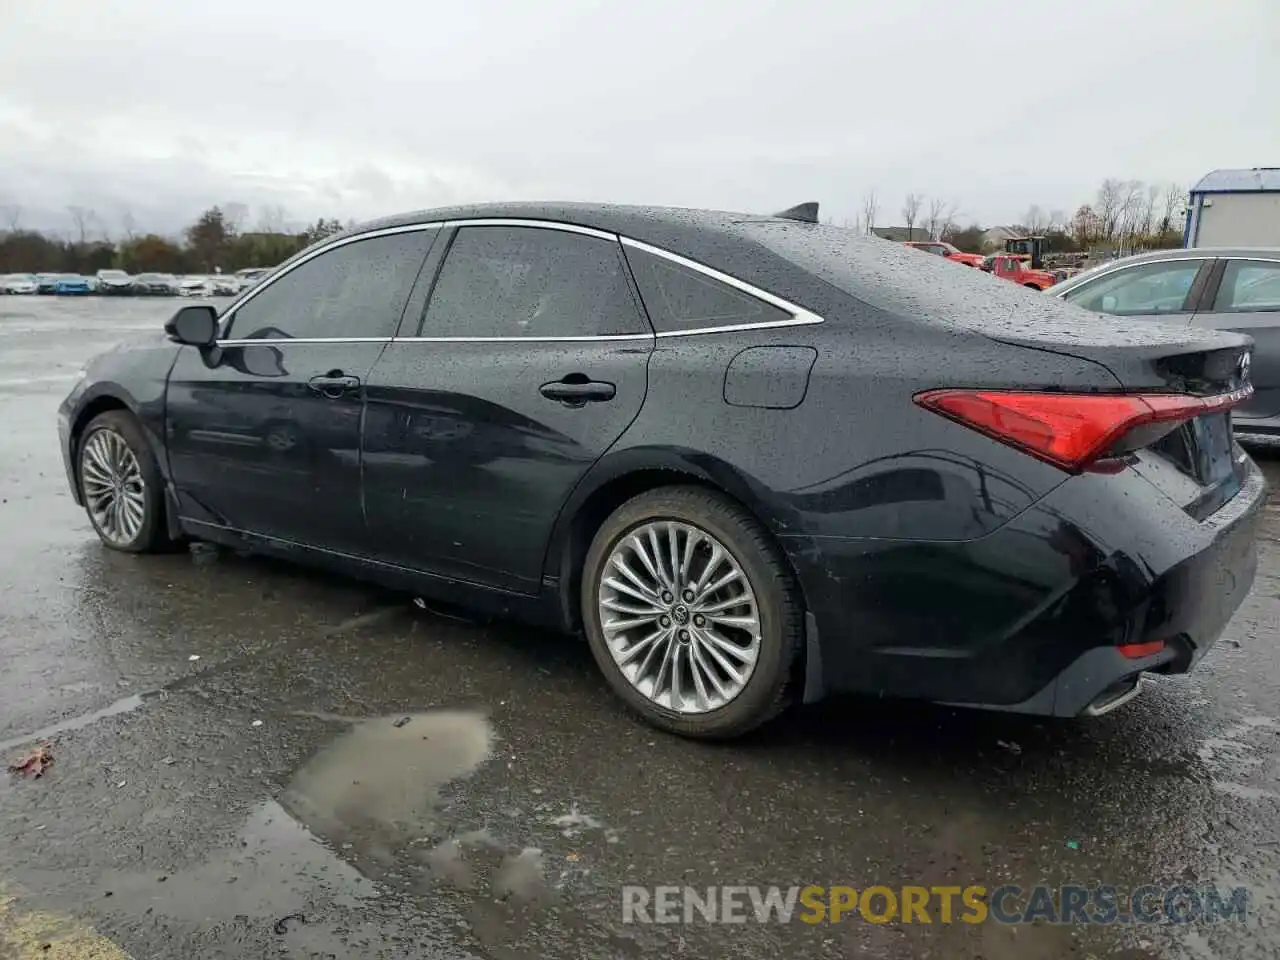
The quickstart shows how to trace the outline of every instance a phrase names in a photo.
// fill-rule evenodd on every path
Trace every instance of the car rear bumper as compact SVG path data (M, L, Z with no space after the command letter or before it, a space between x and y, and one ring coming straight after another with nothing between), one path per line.
M1191 669L1215 642L1251 588L1256 570L1256 534L1266 490L1262 472L1246 457L1239 492L1212 516L1197 522L1135 471L1074 477L995 532L973 541L942 541L784 537L783 543L798 573L817 632L822 692L848 691L929 700L1019 712L1067 716L1104 711L1131 692L1143 672L1179 673ZM1160 651L1132 660L1120 648L1158 640L1165 642Z

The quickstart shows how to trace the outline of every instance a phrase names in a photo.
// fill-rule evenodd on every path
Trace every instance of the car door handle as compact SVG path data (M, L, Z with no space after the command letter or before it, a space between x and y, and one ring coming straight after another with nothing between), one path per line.
M329 399L337 399L346 394L352 393L359 389L361 382L359 378L342 374L340 371L332 371L327 375L312 377L308 382L308 387L313 391Z
M616 394L616 387L612 383L582 379L575 377L547 383L541 386L540 391L543 396L570 406L581 406L588 402L598 402L611 400Z

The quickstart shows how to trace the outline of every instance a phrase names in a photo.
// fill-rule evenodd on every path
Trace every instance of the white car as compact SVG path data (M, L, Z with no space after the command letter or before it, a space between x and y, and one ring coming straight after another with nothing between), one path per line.
M5 294L24 295L32 295L38 292L38 281L34 275L26 274L14 274L0 278L0 292Z
M245 268L236 272L236 276L241 282L243 290L249 288L258 282L270 272L272 268Z
M235 296L241 291L241 281L234 275L219 274L211 277L211 291L214 296Z
M184 276L179 280L178 291L179 296L188 297L206 297L212 295L212 283L210 278L205 276Z

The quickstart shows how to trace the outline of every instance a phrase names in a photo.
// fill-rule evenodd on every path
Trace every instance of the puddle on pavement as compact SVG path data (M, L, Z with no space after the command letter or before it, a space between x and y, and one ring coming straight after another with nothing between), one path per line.
M154 914L170 922L200 928L231 925L287 938L291 948L310 956L332 956L336 945L347 943L384 955L405 955L405 945L429 939L435 949L432 955L447 958L467 956L449 943L460 919L444 908L429 915L404 910L400 900L390 894L387 887L367 877L325 845L274 800L256 807L244 826L239 845L214 852L201 863L168 875L110 872L100 877L101 888L112 895L98 902L98 909L133 919Z
M144 701L144 695L136 694L117 701L103 708L46 727L31 733L0 742L0 752L5 751L37 741L49 739L60 734L81 729L106 718L130 712L141 707Z
M531 929L534 915L553 925L564 916L541 911L556 895L547 879L548 865L541 849L504 842L483 828L454 833L441 822L441 792L449 783L471 776L492 754L495 735L483 714L463 711L436 711L361 720L324 716L347 727L299 770L279 799L260 804L248 818L237 844L213 851L199 863L164 876L117 871L103 876L100 884L113 895L100 901L103 910L131 917L148 914L193 927L236 926L287 938L290 949L312 949L317 956L333 955L336 943L359 943L363 955L408 955L402 945L430 943L435 957L460 957L459 936L494 946ZM596 820L572 807L555 825L568 832L602 829Z
M460 711L439 711L358 721L316 755L298 772L281 801L316 833L339 846L354 845L384 860L397 848L434 830L439 793L444 785L473 773L491 754L493 735L487 720L479 713Z
M316 902L351 908L382 893L379 887L329 850L273 800L256 807L243 828L240 846L217 852L203 863L160 879L154 874L107 874L102 879L103 888L112 892L112 909L152 908L162 915L175 919L227 921L239 916L280 917L315 906Z

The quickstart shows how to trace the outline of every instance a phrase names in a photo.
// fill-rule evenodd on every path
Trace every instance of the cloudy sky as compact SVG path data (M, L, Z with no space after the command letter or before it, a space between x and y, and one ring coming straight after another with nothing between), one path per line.
M1280 2L1270 0L1083 0L989 4L952 0L536 0L357 0L224 0L210 5L143 0L0 0L0 206L27 226L70 231L69 205L93 208L105 230L176 230L211 203L246 204L246 227L263 218L366 217L460 201L547 198L708 206L766 212L815 198L837 223L856 217L868 189L879 197L878 224L900 223L903 197L910 190L954 201L964 218L988 224L1018 221L1030 205L1069 210L1090 198L1104 177L1189 184L1214 167L1280 165L1280 58L1268 48L1280 34Z

